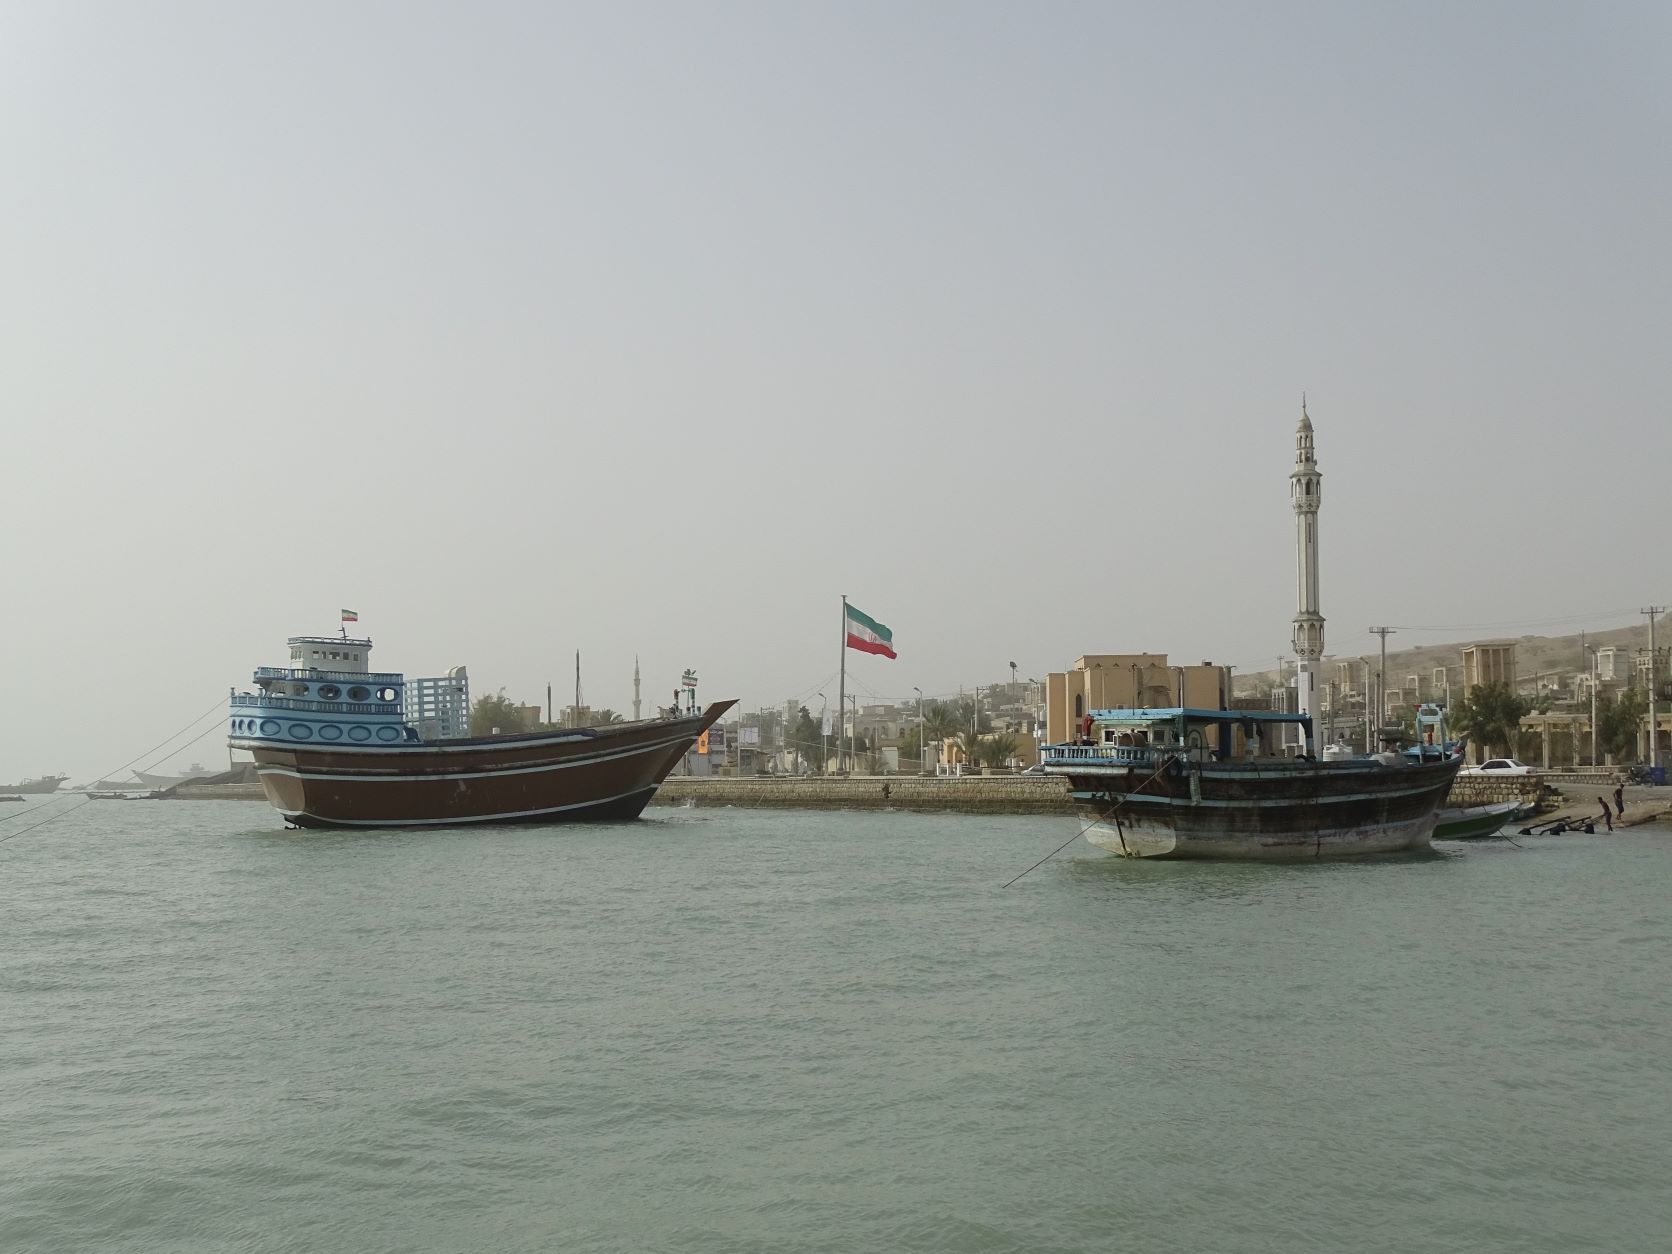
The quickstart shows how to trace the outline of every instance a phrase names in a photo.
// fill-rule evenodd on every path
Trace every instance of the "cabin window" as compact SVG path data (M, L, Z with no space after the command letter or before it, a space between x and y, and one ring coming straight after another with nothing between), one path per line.
M325 684L320 687L318 694L321 700L328 701L337 701L341 696L341 690L337 685L331 684Z
M370 690L362 686L355 686L348 689L348 700L356 702L364 702L368 700L370 696Z
M388 687L384 687L377 690L376 694L379 700L387 702L394 701L398 695L395 689Z

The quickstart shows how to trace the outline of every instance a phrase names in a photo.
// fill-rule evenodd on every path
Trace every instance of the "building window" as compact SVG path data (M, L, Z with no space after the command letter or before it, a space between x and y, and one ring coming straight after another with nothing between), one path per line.
M1083 717L1084 711L1084 699L1082 694L1076 694L1074 702L1075 714L1076 719Z

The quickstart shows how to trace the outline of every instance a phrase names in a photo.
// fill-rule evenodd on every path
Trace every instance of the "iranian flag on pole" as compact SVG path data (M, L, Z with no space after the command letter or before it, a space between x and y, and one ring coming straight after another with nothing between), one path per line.
M890 629L849 604L846 608L846 643L849 648L894 659L898 656L892 645L892 634Z

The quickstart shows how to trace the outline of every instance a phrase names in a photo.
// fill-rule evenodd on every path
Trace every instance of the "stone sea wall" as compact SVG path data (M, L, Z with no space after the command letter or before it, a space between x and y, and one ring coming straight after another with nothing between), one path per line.
M1456 807L1487 805L1513 801L1529 804L1539 802L1546 791L1541 779L1531 776L1461 776L1454 781L1447 804Z
M808 809L899 810L988 814L1074 814L1064 779L1051 776L977 776L942 778L868 776L841 778L669 778L662 786L651 804L718 807ZM1456 780L1447 803L1454 806L1474 806L1513 800L1531 803L1539 799L1541 786L1535 777L1468 778Z
M900 810L986 814L1073 814L1064 780L1048 776L974 776L947 778L906 776L838 778L668 778L651 804L800 809Z

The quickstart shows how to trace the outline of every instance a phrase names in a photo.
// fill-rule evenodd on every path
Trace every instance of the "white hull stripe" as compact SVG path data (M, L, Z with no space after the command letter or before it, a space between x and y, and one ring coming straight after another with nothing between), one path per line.
M644 792L654 792L656 785L634 789L617 795L554 807L437 819L377 819L371 820L332 818L304 810L278 810L287 819L307 817L332 826L394 827L447 827L486 822L495 822L521 818L532 818L569 811L598 807L624 800Z
M270 774L303 780L342 783L399 783L406 784L428 781L473 780L541 773L597 764L666 750L693 739L683 734L679 737L608 754L597 754L528 766L444 773L366 775L349 773L311 772L274 764L256 764L257 772L262 775Z
M246 750L271 749L358 755L398 755L411 757L464 754L469 753L492 754L509 748L518 750L547 748L552 746L582 742L594 742L606 747L614 741L625 738L626 733L603 736L587 736L570 732L543 738L507 742L503 745L465 744L454 742L404 743L389 745L362 744L355 742L296 741L284 738L233 736L228 739L229 747ZM699 733L693 720L686 720L692 725L682 735L694 740Z
M1111 790L1108 795L1119 803L1132 802L1186 809L1202 807L1241 808L1316 808L1348 803L1406 798L1437 790L1438 784L1430 784L1418 788L1383 792L1335 795L1324 798L1197 799L1138 793L1123 793ZM1078 789L1072 794L1076 801L1085 804L1102 804L1104 790Z

